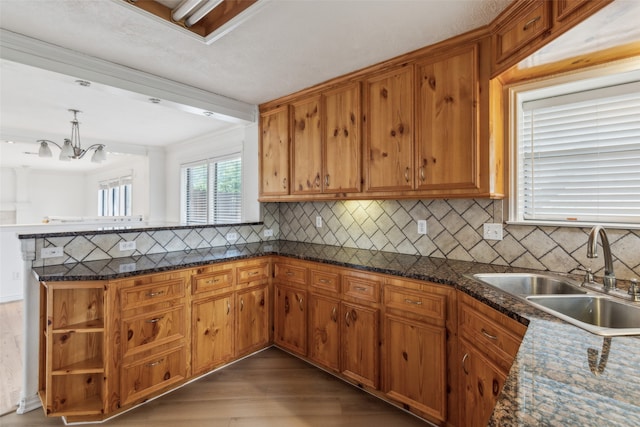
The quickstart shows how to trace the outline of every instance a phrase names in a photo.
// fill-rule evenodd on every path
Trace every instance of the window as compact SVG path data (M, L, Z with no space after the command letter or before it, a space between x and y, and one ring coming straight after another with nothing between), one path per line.
M98 216L132 216L132 175L112 179L99 183L98 196Z
M526 91L516 91L516 142L512 164L515 170L512 186L511 220L517 222L609 223L640 224L640 73L636 72L590 79L579 83L549 85Z
M201 224L225 224L241 222L242 202L241 158L239 154L232 156L198 162L182 166L182 221L188 225Z

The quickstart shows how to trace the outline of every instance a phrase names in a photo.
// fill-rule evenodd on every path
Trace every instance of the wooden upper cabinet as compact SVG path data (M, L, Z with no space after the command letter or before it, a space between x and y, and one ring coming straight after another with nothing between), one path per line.
M321 96L317 95L291 104L292 137L291 142L292 146L291 173L292 181L291 194L313 194L322 192L322 138L321 115Z
M288 107L286 105L261 114L260 119L259 167L260 181L260 196L279 195L285 195L289 194L289 179L288 175L289 163L289 116Z
M413 114L414 104L413 65L409 64L371 77L365 81L364 99L365 111L365 139L366 191L394 191L411 190L413 186Z
M324 191L328 193L356 193L361 191L362 174L361 169L361 110L360 83L354 83L324 92L325 137L324 152L325 165L323 181Z
M440 189L478 189L478 106L479 102L478 65L478 45L474 45L437 58L430 58L416 64L417 83L416 138L416 187L421 190Z
M528 49L522 49L526 46L529 46L538 39L543 37L545 33L551 28L551 2L540 0L529 0L521 2L522 6L509 9L513 11L508 13L502 23L498 24L494 36L494 63L499 64L505 62L508 58L515 54Z

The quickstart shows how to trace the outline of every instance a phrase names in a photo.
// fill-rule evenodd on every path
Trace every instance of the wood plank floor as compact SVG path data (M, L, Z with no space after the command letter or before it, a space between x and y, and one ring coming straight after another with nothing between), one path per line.
M21 351L22 345L23 315L23 301L16 301L0 304L0 416L8 412L15 411L21 389L22 379L22 360Z
M276 348L269 348L186 386L172 393L106 422L103 426L136 426L241 427L424 427L429 425L416 418L367 394L360 390ZM0 427L60 425L64 423L59 419L46 419L40 409L24 415L10 414L0 418Z

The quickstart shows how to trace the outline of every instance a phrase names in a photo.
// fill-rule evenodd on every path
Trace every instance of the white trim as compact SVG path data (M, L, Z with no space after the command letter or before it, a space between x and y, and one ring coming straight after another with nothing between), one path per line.
M206 111L214 112L214 118L234 123L251 123L256 121L257 113L257 106L170 80L77 52L2 29L0 29L0 58L88 80L151 97L155 97L167 101L162 105L170 105L178 109L196 114L202 114Z
M545 221L537 220L533 221L517 220L512 221L506 221L506 225L528 226L537 227L537 226L546 227L568 227L587 228L591 228L596 225L600 225L607 228L629 230L636 229L640 229L640 224L618 223L604 223L600 222L596 223L590 222L581 222L577 221L573 222L569 221Z
M23 397L19 400L18 404L18 408L16 409L16 413L21 415L34 410L38 409L43 406L37 393L27 397Z

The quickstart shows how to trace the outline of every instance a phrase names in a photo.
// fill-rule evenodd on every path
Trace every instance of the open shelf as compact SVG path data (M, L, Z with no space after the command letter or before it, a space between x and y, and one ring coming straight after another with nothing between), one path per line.
M104 373L104 365L101 357L97 357L88 360L84 360L61 367L56 369L52 371L52 375L65 375L76 374L99 373Z
M52 391L49 397L51 404L46 408L48 415L63 416L95 415L103 413L102 391L103 389L103 373L86 373L75 375L56 375L52 376Z
M93 320L85 321L66 326L62 328L57 328L52 330L53 334L74 332L80 333L87 332L100 332L104 331L104 324L103 319L95 319Z

